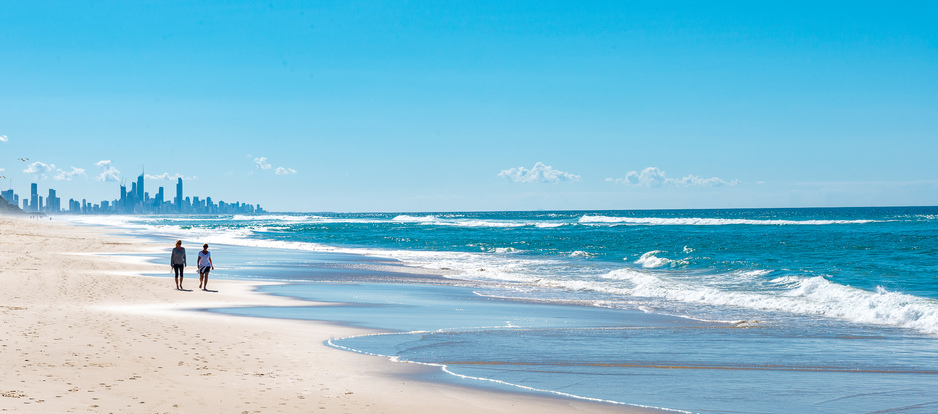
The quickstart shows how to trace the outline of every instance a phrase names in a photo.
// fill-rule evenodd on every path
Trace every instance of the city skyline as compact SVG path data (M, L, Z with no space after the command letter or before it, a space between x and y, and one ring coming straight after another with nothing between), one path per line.
M938 77L938 3L790 2L466 2L226 2L211 0L197 3L82 2L9 2L0 14L0 57L10 64L0 65L0 172L0 188L33 184L97 200L113 198L115 182L146 167L147 176L169 188L181 176L191 192L226 199L260 199L268 210L313 212L651 209L938 205Z
M164 186L160 186L153 198L146 190L145 174L141 173L132 183L129 192L123 180L120 184L120 197L113 200L102 200L98 203L88 202L85 197L79 201L71 197L67 203L68 209L61 209L61 199L54 188L48 188L48 195L44 197L39 194L38 183L31 183L29 197L21 197L12 189L0 191L0 195L9 203L28 213L63 214L136 214L140 215L153 214L254 214L267 213L259 204L249 204L238 201L231 203L222 201L214 202L210 195L203 199L198 196L184 196L183 178L177 178L174 197L172 202L165 200Z

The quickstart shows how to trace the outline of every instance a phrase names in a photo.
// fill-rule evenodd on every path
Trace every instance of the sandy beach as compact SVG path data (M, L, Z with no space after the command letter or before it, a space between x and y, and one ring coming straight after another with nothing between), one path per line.
M257 283L238 281L212 280L209 292L199 291L194 267L187 268L186 291L175 291L171 277L151 277L142 274L169 273L169 266L147 264L146 259L168 257L169 247L126 236L107 235L99 228L81 227L45 220L0 217L0 284L0 362L5 370L0 382L0 411L31 412L137 412L160 413L210 412L229 413L306 412L438 413L521 412L657 412L632 407L461 387L407 379L427 367L389 362L384 358L361 355L330 348L321 343L331 338L365 332L361 329L326 323L227 316L197 311L209 307L312 305L304 302L252 292Z

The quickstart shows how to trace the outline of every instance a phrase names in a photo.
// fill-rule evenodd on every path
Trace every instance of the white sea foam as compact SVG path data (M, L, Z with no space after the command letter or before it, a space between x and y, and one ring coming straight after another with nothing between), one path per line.
M463 227L511 228L514 227L526 227L531 226L541 228L555 228L564 226L571 223L560 221L515 220L503 220L483 219L440 217L431 215L423 216L398 215L392 219L392 222L401 223L414 223L424 225Z
M278 221L295 222L326 219L325 217L313 215L235 215L229 220L240 221Z
M655 256L658 254L663 252L657 250L644 253L641 257L634 262L635 263L640 265L644 268L649 269L658 268L666 266L674 267L679 266L683 266L688 264L688 260L684 259L674 260Z
M621 224L644 225L689 225L704 226L708 225L712 226L717 225L820 225L843 224L864 224L878 222L875 220L765 220L698 218L692 218L620 217L583 215L579 220L579 223L586 224Z
M660 258L654 255L662 252L658 250L645 252L635 263L640 265L644 268L657 268L669 264L671 260L664 258Z
M765 280L771 271L763 269L743 270L721 274L691 274L660 270L666 266L680 265L682 261L658 257L659 251L646 252L635 263L645 269L624 268L598 273L570 268L569 263L558 260L526 258L507 248L475 253L349 248L340 248L314 243L257 239L251 237L262 225L237 228L189 227L155 224L157 220L131 216L83 216L72 220L80 223L113 226L153 235L212 243L326 252L341 252L397 259L407 264L432 269L448 268L460 272L459 278L527 284L577 291L592 291L621 296L631 301L649 297L652 301L644 304L656 309L655 300L811 315L868 324L903 327L938 336L938 301L880 289L869 291L835 283L821 277L788 276ZM585 257L585 252L573 252L570 256Z
M434 222L438 220L436 216L430 215L418 217L414 216L406 215L400 215L393 218L392 220L396 222L410 222L427 223Z
M526 251L518 249L511 247L496 247L489 250L490 252L502 254L513 254L522 253Z
M755 291L729 290L668 277L662 274L620 268L607 274L602 278L622 282L599 288L613 293L665 299L680 302L745 308L768 311L778 311L840 319L860 323L895 326L913 329L930 334L938 334L938 301L885 290L881 288L873 292L831 282L821 277L801 277L789 276L769 281L778 288ZM733 277L757 277L766 273L758 272L736 272Z
M169 218L158 216L139 216L121 215L99 216L81 216L70 218L75 221L91 224L108 225L123 227L170 220L183 220L187 222L217 222L221 223L235 221L242 225L254 223L269 225L276 223L291 225L300 223L325 224L405 224L434 226L493 228L532 227L548 229L561 227L577 223L555 220L506 220L463 218L457 217L430 215L421 216L405 215L398 215L392 218L372 217L336 217L317 215L295 215L269 214L265 215L202 216L185 216Z

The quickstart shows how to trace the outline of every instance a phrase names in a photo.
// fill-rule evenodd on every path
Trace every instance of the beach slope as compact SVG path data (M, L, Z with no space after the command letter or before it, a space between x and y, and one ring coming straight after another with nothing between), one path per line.
M0 382L0 411L33 412L68 412L72 411L176 413L195 412L242 413L296 412L400 413L571 412L658 412L634 407L470 388L407 379L432 368L390 362L385 359L341 351L321 345L326 339L366 332L360 329L327 323L238 317L197 311L209 307L303 305L311 304L252 292L257 283L213 280L210 293L198 290L194 267L189 267L184 291L175 291L168 264L168 247L125 236L106 235L102 229L8 216L0 218L0 366L4 367ZM145 263L147 258L166 256L166 267ZM167 277L142 276L146 273L166 273Z

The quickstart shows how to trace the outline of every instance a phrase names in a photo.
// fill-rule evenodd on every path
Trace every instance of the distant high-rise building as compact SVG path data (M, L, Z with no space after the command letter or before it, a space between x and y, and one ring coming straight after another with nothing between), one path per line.
M145 191L144 186L144 174L142 173L137 179L136 191L138 203L142 203L146 201Z
M0 196L14 205L22 204L22 210L31 212L59 214L63 213L76 214L164 214L168 213L195 214L257 214L265 212L261 207L236 201L232 203L214 200L210 197L183 197L183 178L177 178L175 198L171 207L164 188L160 186L152 199L144 189L146 175L142 174L132 183L132 187L129 192L124 179L120 184L120 198L112 201L104 200L97 204L90 203L85 199L68 199L66 210L61 207L61 198L57 196L56 190L49 188L47 197L38 196L38 183L32 183L29 196L20 197L11 189L0 192Z
M127 210L127 206L130 204L128 198L128 194L126 188L126 186L122 184L120 187L120 198L119 202L115 204L115 209L118 209L117 213L123 213Z
M176 186L176 196L174 201L176 210L178 213L183 211L182 207L183 203L183 182L182 178L178 178Z
M59 213L61 209L60 206L60 199L56 195L55 190L50 188L48 196L46 200L46 206L45 211L48 213Z
M15 196L14 191L12 189L0 192L0 196L1 196L9 203L15 206L18 204L15 200Z
M29 206L29 211L34 211L38 212L41 207L41 203L40 198L38 194L38 187L36 183L31 183L31 192Z

